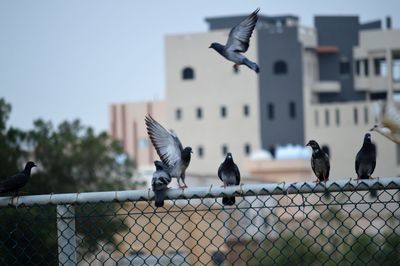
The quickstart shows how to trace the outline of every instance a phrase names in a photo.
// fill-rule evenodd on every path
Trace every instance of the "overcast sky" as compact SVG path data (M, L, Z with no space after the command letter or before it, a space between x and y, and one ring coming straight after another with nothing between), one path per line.
M41 118L52 121L57 124L62 120L80 118L84 124L92 126L97 130L106 130L108 126L108 104L115 102L126 102L157 99L163 98L165 86L164 53L163 38L166 34L204 32L208 28L203 18L213 16L242 15L250 13L257 7L261 7L261 13L265 15L294 14L300 17L301 24L311 26L315 15L359 15L362 22L383 18L389 14L392 18L394 27L399 28L400 16L400 0L375 1L371 0L333 0L329 1L313 0L300 1L296 0L262 1L211 0L193 1L181 0L155 1L151 0L119 1L92 0L80 1L74 0L64 1L48 0L24 1L0 0L0 97L4 97L12 104L13 108L9 124L25 129L31 128L33 119Z

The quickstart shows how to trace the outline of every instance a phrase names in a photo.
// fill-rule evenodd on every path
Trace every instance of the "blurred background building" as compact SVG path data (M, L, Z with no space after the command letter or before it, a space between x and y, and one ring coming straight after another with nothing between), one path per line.
M315 139L328 150L331 158L331 179L355 177L354 162L356 153L361 147L364 135L377 121L379 102L385 99L389 90L400 90L400 30L391 28L391 19L386 17L385 26L378 20L361 24L358 16L315 16L314 27L305 27L300 24L298 17L292 15L274 16L260 15L246 55L259 64L261 70L258 75L242 65L238 71L233 70L232 64L207 48L213 42L225 43L231 28L246 16L238 16L206 18L209 28L209 32L171 35L165 37L166 79L166 100L157 102L117 103L110 105L110 130L113 137L121 140L125 149L131 156L145 177L153 172L153 162L158 157L147 136L143 116L150 114L168 129L173 129L179 136L184 146L191 146L194 151L188 171L188 185L204 185L221 182L215 177L219 165L228 151L233 153L234 159L241 169L243 182L314 180L309 161L311 151L303 146L310 139ZM400 147L381 136L373 134L373 141L377 144L378 158L375 176L396 176L400 174Z

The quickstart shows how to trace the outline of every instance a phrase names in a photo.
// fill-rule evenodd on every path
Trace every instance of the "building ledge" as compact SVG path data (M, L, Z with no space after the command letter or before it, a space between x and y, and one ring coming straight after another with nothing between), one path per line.
M321 93L325 93L340 92L341 89L340 84L338 81L319 81L312 84L312 91L314 92Z
M335 46L320 46L316 48L315 49L316 53L321 54L327 54L336 53L340 50Z

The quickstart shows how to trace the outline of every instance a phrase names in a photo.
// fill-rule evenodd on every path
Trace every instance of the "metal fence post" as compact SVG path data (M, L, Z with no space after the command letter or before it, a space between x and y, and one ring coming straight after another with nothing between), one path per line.
M57 205L57 221L58 243L58 251L59 265L76 265L77 261L76 254L76 246L75 223L75 213L74 206L70 204L63 205Z

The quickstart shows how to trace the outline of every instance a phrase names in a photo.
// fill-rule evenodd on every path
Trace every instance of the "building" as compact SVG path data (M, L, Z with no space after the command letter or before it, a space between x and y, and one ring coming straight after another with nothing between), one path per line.
M387 19L387 29L383 29L380 20L360 24L358 16L315 16L315 27L302 27L297 17L292 15L278 16L260 16L246 55L259 64L261 70L259 76L242 65L238 71L234 71L232 64L208 48L211 42L225 43L231 27L239 23L245 16L206 18L210 32L170 35L165 37L166 75L166 98L163 109L159 109L161 122L168 128L173 128L185 146L190 145L195 152L187 174L195 176L214 176L227 151L231 151L244 176L252 176L254 172L260 173L249 160L253 151L270 150L279 145L294 144L304 145L309 139L314 139L329 148L331 157L331 178L355 177L354 164L355 155L361 146L364 134L376 123L374 108L376 102L386 98L388 88L400 89L399 76L400 30L390 28L390 19ZM136 148L141 140L128 137L136 130L122 128L134 128L128 114L128 105L115 105L111 109L126 108L121 114L125 119L113 115L119 111L112 111L112 128L120 128L112 135L123 140L126 149L140 165L153 160L152 151L147 148L141 154ZM378 158L376 176L400 175L400 150L396 145L380 136L372 135L378 147ZM135 112L136 126L144 128L143 120L146 109L142 105L142 112ZM280 173L284 173L286 164L279 161ZM296 160L295 164L304 166L306 162ZM265 176L271 175L264 166ZM141 137L143 142L146 137L145 132Z

